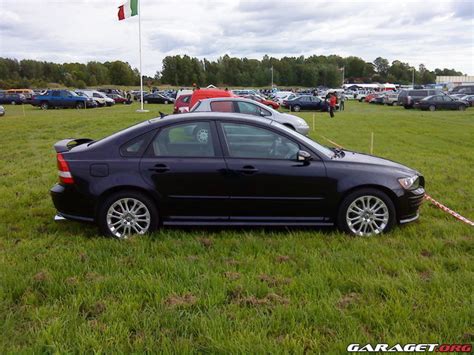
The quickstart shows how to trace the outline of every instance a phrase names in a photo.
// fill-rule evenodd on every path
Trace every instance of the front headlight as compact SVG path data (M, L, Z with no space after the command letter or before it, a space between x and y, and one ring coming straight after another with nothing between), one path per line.
M417 175L416 175L409 177L399 178L398 181L400 184L405 190L414 189L418 188L419 184L419 176Z

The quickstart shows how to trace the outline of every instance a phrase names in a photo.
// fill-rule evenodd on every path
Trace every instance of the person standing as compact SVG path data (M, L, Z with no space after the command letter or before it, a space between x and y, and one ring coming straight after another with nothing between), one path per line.
M334 94L330 94L329 103L329 113L331 118L334 118L334 112L336 105L337 99L336 101L336 96Z
M344 111L344 106L346 98L344 93L343 92L340 94L339 105L339 111Z

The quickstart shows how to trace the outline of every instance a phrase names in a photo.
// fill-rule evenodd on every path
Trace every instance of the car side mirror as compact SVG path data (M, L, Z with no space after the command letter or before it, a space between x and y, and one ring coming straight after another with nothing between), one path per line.
M297 154L297 161L302 162L308 164L312 158L311 154L306 151L302 150L299 150Z

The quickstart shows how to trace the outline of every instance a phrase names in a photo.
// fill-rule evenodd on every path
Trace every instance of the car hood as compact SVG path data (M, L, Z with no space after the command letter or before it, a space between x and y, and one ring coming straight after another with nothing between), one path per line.
M396 169L402 173L406 174L410 176L416 174L420 174L417 171L401 164L390 160L366 154L350 151L344 150L344 157L338 157L337 160L349 163L355 163L367 165L375 165L392 169Z
M305 120L295 115L286 113L278 112L277 111L277 115L274 115L278 118L282 120L297 122L300 120Z

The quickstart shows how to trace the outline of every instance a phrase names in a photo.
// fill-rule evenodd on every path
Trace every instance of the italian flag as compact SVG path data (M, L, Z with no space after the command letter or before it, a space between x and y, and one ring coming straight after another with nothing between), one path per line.
M138 15L138 0L129 0L124 4L120 6L119 5L118 18L119 20L123 20L130 17L137 15Z

